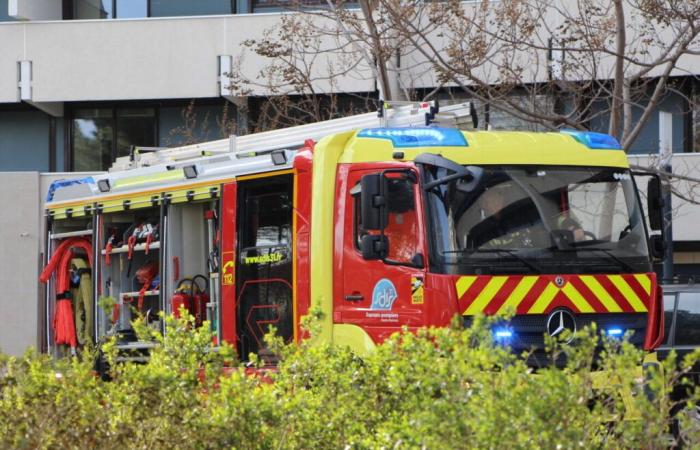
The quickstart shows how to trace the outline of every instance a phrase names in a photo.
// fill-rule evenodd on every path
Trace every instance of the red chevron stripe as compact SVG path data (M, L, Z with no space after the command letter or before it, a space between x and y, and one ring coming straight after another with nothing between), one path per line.
M574 303L560 290L555 296L549 306L545 309L545 313L548 313L554 309L561 307L565 307L575 312L580 312Z
M550 281L549 277L544 276L540 276L528 293L525 296L517 308L517 314L526 314L535 302L539 296L543 291Z
M581 295L588 302L595 313L603 313L608 312L606 308L588 288L582 281L579 276L573 276L568 280L573 286Z
M515 288L522 278L523 277L509 277L504 284L491 301L484 309L484 314L495 314L498 310L506 301Z
M477 278L474 282L459 300L460 313L466 310L476 298L483 290L491 279L493 277L487 276L477 276Z
M607 277L607 276L602 275L595 276L601 285L610 295L616 302L624 312L635 312L634 308L630 304L623 295Z
M646 307L650 310L650 295L645 292L644 289L635 277L634 275L626 274L628 275L623 275L623 279L628 283L630 287L635 293Z

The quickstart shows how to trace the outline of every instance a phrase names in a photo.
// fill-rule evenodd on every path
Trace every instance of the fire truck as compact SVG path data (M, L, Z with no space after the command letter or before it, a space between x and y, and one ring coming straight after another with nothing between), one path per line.
M218 342L229 342L243 359L265 352L264 336L271 325L288 342L305 338L299 320L313 308L321 311L319 340L347 346L364 355L397 330L447 326L458 315L468 326L478 314L494 315L509 312L513 315L493 329L494 337L519 352L528 351L531 365L550 364L544 349L545 335L564 336L593 323L611 337L626 335L636 345L652 352L663 338L662 295L650 262L661 238L649 235L635 180L619 143L608 135L585 131L535 132L478 131L473 105L385 104L378 112L171 149L134 148L128 156L118 158L108 173L53 182L46 196L45 346L50 354L117 335L122 350L147 349L153 343L141 341L131 330L131 321L140 313L152 327L168 332L162 315L189 309L199 326L209 324ZM648 191L650 228L660 229L658 180L652 179Z

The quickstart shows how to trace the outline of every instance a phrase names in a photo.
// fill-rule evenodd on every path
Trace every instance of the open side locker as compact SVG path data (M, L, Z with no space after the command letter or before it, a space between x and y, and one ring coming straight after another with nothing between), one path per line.
M118 336L118 348L126 350L150 348L153 343L140 341L132 328L131 321L142 314L148 325L158 330L163 329L160 313L163 309L163 303L161 297L161 232L162 212L160 195L149 199L129 200L96 205L99 212L96 227L98 231L99 256L97 265L100 271L100 284L96 290L100 293L96 325L98 339L102 340L115 335Z
M208 190L206 194L195 195L192 191L184 192L174 192L169 198L164 229L167 236L178 236L178 239L168 239L164 254L164 277L163 284L166 313L179 317L183 307L194 318L196 326L202 326L207 320L219 343L220 310L219 305L219 267L220 263L219 248L219 204L217 187Z
M45 282L42 329L42 346L47 353L57 357L76 352L77 348L94 341L94 267L94 212L92 205L78 208L67 208L59 211L51 210L46 211L46 226L44 256L44 268L40 279Z

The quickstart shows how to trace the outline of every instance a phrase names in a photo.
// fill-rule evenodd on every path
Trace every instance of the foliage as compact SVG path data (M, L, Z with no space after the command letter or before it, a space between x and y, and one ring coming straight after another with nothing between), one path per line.
M256 376L246 374L247 368L236 362L233 348L225 346L214 352L208 327L194 328L192 318L167 319L169 331L164 338L141 322L133 323L137 332L156 341L147 363L118 362L114 341L102 348L111 368L111 381L103 382L93 372L94 353L86 352L79 358L55 360L30 352L21 357L0 357L0 448L239 448L244 449L301 448L668 448L670 441L668 412L677 408L687 442L700 442L697 420L691 413L700 396L693 391L690 404L675 406L668 400L672 386L681 383L674 360L664 364L665 378L651 370L644 385L636 369L643 354L625 342L606 341L597 365L606 372L594 371L595 329L578 336L575 347L550 342L551 354L566 353L569 365L562 369L551 367L533 372L522 359L492 342L488 320L480 318L470 330L456 326L394 335L371 355L361 359L346 347L306 341L298 345L286 345L271 336L268 346L281 357L277 371L266 371L260 366ZM619 393L626 389L634 393L626 408ZM596 389L596 378L604 374L606 389ZM650 402L641 387L655 394L656 400ZM698 360L696 354L682 368Z

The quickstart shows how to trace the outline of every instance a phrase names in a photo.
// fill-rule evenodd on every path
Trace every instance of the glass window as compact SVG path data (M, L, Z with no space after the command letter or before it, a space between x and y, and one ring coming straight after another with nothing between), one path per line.
M148 17L148 0L116 0L115 18L143 18Z
M298 8L300 6L323 6L327 5L326 0L256 0L252 0L253 10L264 9Z
M148 146L154 146L156 142L155 108L95 108L75 110L73 124L73 168L77 171L107 170L112 164L115 157L128 155L131 145Z
M9 11L8 0L0 0L0 22L9 21L13 21L16 20L8 15Z
M664 345L673 345L672 336L673 334L672 329L673 313L675 308L675 304L676 294L666 294L663 296L664 306Z
M118 157L128 155L132 145L147 146L152 146L156 141L155 109L151 108L126 108L124 109L118 109L116 113L117 146L116 148Z
M489 106L489 126L494 130L509 130L532 131L547 131L547 129L539 124L521 119L506 112L512 108L504 104L500 110L493 105ZM533 96L511 96L510 101L521 106L522 108L527 110L544 111L550 113L554 110L554 102L552 97L543 95L537 95Z
M98 19L113 18L113 7L112 0L73 0L73 19Z
M678 305L676 315L675 339L674 346L700 346L700 292L680 292L678 300Z
M405 177L390 173L386 180L388 192L387 197L387 224L384 230L384 234L388 242L388 251L386 257L389 260L404 263L410 263L419 251L419 243L416 237L419 233L415 205L416 185ZM354 239L356 248L360 249L362 237L368 234L377 234L376 232L363 229L361 223L361 197L358 183L349 193L353 196L354 206Z
M232 0L200 0L196 1L188 0L151 0L151 8L150 13L151 17L180 16L208 15L233 14Z
M114 134L112 109L82 109L75 112L73 123L73 167L75 171L91 171L107 169L111 165Z

